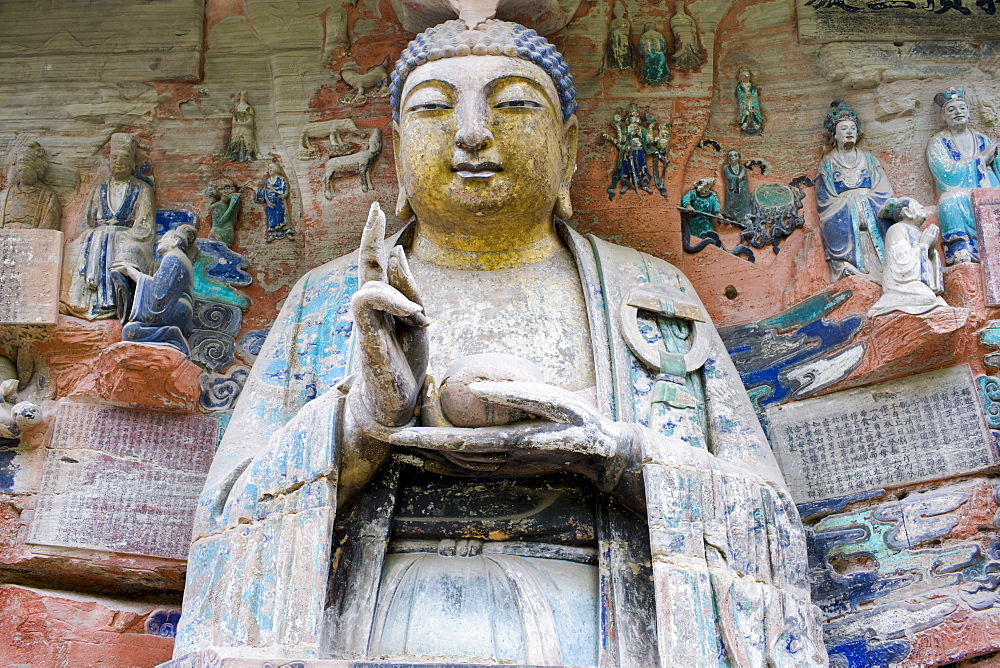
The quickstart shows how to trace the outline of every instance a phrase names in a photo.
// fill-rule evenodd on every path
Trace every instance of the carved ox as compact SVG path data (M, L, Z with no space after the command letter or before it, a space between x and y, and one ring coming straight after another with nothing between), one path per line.
M324 177L324 192L327 199L332 200L334 196L332 179L352 174L358 174L361 179L363 192L367 192L373 188L370 176L370 170L382 147L382 137L381 130L376 128L372 132L368 140L367 147L349 155L330 157L326 162Z

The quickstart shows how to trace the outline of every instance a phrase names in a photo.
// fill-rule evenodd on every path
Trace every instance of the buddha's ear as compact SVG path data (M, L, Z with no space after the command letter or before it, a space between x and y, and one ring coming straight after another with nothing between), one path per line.
M576 169L576 160L578 149L578 122L576 116L573 115L563 123L563 145L565 153L563 157L564 162L561 182L556 201L555 214L559 219L566 220L572 217L573 213L570 192L571 181Z
M394 160L397 178L398 195L395 210L396 217L401 221L406 222L414 215L412 209L409 204L407 196L401 176L399 154L400 156L400 137L398 125L396 121L392 121L391 126L392 130L393 142Z

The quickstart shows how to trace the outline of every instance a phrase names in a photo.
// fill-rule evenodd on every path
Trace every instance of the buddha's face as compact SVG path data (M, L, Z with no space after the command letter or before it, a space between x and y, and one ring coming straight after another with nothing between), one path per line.
M576 118L563 123L558 94L550 77L539 67L523 60L502 56L470 56L441 59L419 66L408 76L401 96L399 125L394 127L397 173L400 184L420 224L441 228L449 223L511 223L541 216L551 216L560 187L569 182L575 162Z
M968 123L969 117L969 109L967 104L964 99L956 98L948 101L942 108L942 115L949 128L959 128L963 127Z

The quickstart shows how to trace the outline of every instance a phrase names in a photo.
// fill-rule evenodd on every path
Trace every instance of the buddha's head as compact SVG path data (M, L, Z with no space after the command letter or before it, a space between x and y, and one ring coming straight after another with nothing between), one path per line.
M575 166L577 131L575 92L567 66L555 48L535 32L517 24L488 19L470 30L462 20L451 20L423 32L402 53L394 70L390 89L397 174L401 191L396 215L440 226L448 221L486 224L555 215L570 216L569 185Z

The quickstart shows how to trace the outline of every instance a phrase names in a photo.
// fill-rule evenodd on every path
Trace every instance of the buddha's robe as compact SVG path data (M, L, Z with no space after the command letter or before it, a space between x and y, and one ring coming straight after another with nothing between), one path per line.
M643 364L624 344L621 327L636 327L646 341L663 346L662 360L683 352L671 332L686 325L642 311L632 323L619 319L619 306L631 288L659 282L703 310L689 281L671 265L645 254L579 235L560 224L560 230L577 263L586 299L597 380L598 410L609 419L638 424L640 456L632 464L642 470L655 603L640 612L657 642L639 658L621 648L629 635L610 618L621 611L603 588L613 578L602 573L602 600L600 665L725 666L811 666L827 664L816 608L810 603L804 531L738 375L714 328L707 328L710 351L702 368L672 383ZM210 472L196 514L175 657L214 646L222 655L301 658L322 657L331 611L325 610L331 567L342 429L349 420L343 382L352 372L350 296L358 289L357 258L352 254L310 271L291 291L257 359ZM623 547L612 542L598 549L606 555ZM626 559L617 568L629 571Z

